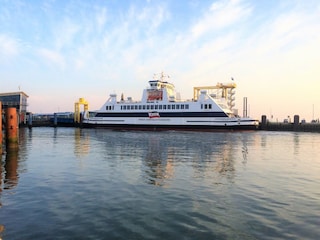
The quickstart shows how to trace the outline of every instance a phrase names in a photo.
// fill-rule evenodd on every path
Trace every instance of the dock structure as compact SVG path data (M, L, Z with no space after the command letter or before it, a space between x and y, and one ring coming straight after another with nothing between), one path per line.
M22 127L28 126L29 128L36 127L62 127L60 126L67 127L73 127L75 126L74 119L74 113L72 112L55 112L57 113L42 114L38 114L28 113L27 122L28 123L20 126L24 126Z
M70 112L65 113L45 114L29 114L28 124L22 126L28 126L29 128L34 127L81 127L81 123L74 122L74 113ZM311 123L301 122L299 115L294 115L294 122L272 122L267 119L266 115L262 115L260 121L258 130L269 131L284 131L307 132L320 132L320 122L315 122Z
M262 115L259 129L261 130L270 131L284 131L305 132L320 132L320 123L310 123L300 122L300 118L299 115L294 115L294 120L292 123L288 122L272 122L268 121L266 115Z

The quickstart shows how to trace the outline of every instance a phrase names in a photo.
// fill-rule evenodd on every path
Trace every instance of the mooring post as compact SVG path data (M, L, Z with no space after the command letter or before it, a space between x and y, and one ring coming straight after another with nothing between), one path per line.
M31 112L30 112L28 116L28 127L31 128L32 128L32 120L33 116Z
M298 131L299 129L299 122L300 120L299 115L294 115L294 124L293 129L294 131Z
M3 152L3 148L2 143L3 143L3 139L2 128L3 130L2 125L2 103L0 100L0 115L1 113L0 118L0 154L4 153ZM1 181L1 177L0 179Z
M6 109L6 148L9 149L13 149L18 148L18 127L17 112L16 108L13 108L11 107Z
M58 124L57 117L57 113L54 113L54 127L57 127L57 122Z
M261 118L261 128L262 130L266 130L267 124L267 119L266 115L262 115Z

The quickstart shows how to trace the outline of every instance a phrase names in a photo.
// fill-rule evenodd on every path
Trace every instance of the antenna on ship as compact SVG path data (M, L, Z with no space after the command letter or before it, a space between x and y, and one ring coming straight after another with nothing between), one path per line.
M162 82L165 76L163 71L162 70L160 79Z

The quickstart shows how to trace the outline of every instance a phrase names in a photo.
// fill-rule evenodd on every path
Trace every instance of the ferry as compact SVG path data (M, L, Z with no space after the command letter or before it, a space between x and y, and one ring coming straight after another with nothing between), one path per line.
M138 101L134 101L131 97L124 99L123 93L118 101L117 94L110 94L109 98L103 105L100 110L91 112L87 111L83 112L82 126L93 128L107 128L121 130L202 130L206 131L229 130L254 130L258 128L259 122L249 117L239 117L233 109L234 105L234 93L235 83L227 84L218 84L212 87L194 87L194 99L186 100L180 100L180 94L176 92L173 84L168 82L169 76L161 73L148 82L149 86L143 90L142 100Z

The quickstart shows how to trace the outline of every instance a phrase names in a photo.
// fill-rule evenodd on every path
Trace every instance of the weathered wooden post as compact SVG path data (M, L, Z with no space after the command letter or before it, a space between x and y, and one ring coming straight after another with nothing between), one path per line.
M4 153L3 152L3 148L2 143L3 143L3 139L2 128L3 130L2 125L2 103L0 100L0 154ZM1 177L0 179L1 181Z
M14 149L18 148L18 127L17 112L16 108L13 108L11 107L6 109L6 148L9 149Z

